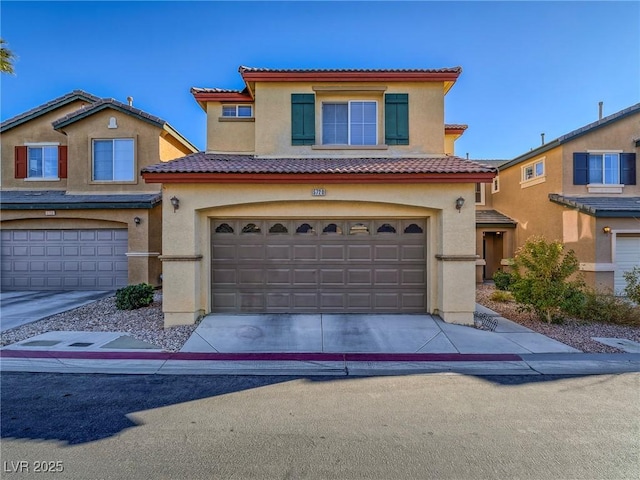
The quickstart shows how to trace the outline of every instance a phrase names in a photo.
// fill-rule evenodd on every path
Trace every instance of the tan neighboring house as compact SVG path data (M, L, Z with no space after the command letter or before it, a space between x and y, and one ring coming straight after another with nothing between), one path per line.
M495 170L453 155L453 141L464 129L444 126L444 97L460 75L461 68L402 70L286 70L240 67L244 89L192 88L192 94L207 115L207 150L143 169L143 177L149 185L163 184L163 306L166 326L191 323L207 312L307 313L356 312L385 313L435 313L450 322L472 324L475 304L475 209L473 203L476 182L491 182Z
M559 240L576 252L587 283L595 288L619 292L626 286L622 273L640 265L640 183L637 159L640 146L640 103L630 107L566 134L508 162L499 166L499 175L493 180L496 185L491 195L492 208L515 221L514 248L521 247L531 235L542 235L549 240Z
M500 189L500 180L497 175L490 183L476 183L475 195L476 215L476 252L479 258L476 262L476 282L481 283L493 279L494 272L503 270L508 259L512 258L514 254L514 249L516 221L493 208L493 197ZM508 160L473 160L479 163L489 166L497 170L502 165L508 162Z
M158 258L162 250L161 185L144 183L139 171L146 166L196 152L196 148L165 121L131 106L112 99L103 99L80 90L76 90L1 123L1 187L0 191L2 290L109 290L141 282L160 284L161 264Z

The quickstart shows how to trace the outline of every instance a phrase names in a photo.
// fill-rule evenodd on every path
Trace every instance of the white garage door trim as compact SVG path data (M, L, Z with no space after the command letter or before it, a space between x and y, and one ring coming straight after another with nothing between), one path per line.
M640 267L640 234L635 235L616 235L615 244L615 261L614 284L614 289L616 293L620 293L625 289L626 282L622 273L632 270L635 266Z

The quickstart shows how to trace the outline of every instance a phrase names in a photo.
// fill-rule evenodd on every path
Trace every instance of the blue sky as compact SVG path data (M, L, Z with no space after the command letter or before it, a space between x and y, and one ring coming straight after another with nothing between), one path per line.
M3 0L0 6L0 32L17 57L15 76L1 75L1 117L2 121L77 88L125 102L132 95L135 106L165 119L201 149L205 148L206 117L189 92L190 87L244 88L237 66L280 68L430 68L461 66L464 71L446 97L445 122L469 124L468 131L456 142L456 154L476 159L513 158L539 145L542 131L547 141L598 119L598 102L603 100L605 116L640 102L640 2L444 2L345 2L335 1L313 2L218 2L19 2Z

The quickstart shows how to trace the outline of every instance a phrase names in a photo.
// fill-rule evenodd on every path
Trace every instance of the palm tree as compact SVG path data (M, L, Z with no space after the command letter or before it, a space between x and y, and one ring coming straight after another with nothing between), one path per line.
M7 48L7 43L4 39L0 38L0 72L3 73L14 74L14 70L13 63L16 58L12 51Z

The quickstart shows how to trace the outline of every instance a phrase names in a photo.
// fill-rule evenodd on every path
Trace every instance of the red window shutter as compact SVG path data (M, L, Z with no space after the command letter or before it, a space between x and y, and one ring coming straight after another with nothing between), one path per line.
M15 146L15 178L20 179L27 178L27 146Z
M67 178L67 146L58 146L58 178Z

